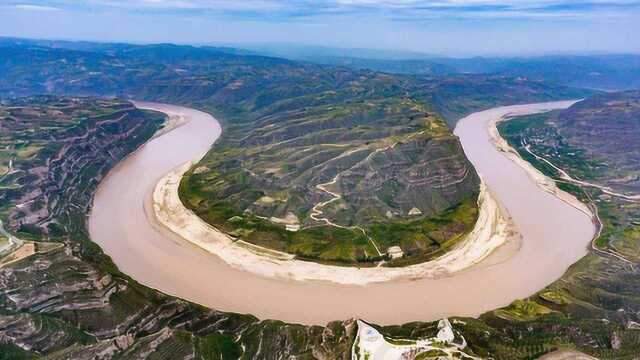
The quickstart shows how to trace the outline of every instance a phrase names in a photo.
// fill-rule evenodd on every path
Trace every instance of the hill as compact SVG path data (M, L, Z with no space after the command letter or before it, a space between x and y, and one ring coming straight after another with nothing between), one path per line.
M311 355L339 357L349 352L355 329L352 321L336 322L326 327L308 327L273 321L260 321L253 316L219 312L180 300L143 286L119 271L109 257L88 237L86 219L97 184L115 164L151 137L166 119L161 114L137 110L131 102L119 100L71 97L38 96L0 101L0 165L10 170L0 175L0 214L10 225L8 230L27 243L21 248L25 257L8 265L5 261L10 256L0 251L0 359L30 359L44 357L53 359L146 358L150 354L165 359L188 358L270 358Z
M628 92L610 93L592 97L578 104L550 119L549 123L567 143L570 147L578 149L598 164L601 169L606 167L607 171L597 171L594 179L605 185L623 192L640 193L640 91L626 91Z
M449 127L466 113L500 104L537 101L582 96L584 91L510 78L477 75L445 78L418 76L393 76L372 71L317 65L263 56L231 54L214 48L170 45L83 44L72 46L68 43L15 43L0 48L0 94L17 95L43 93L115 96L190 105L211 112L223 120L224 134L204 160L188 173L181 186L182 200L207 221L243 240L317 260L346 263L371 263L381 259L389 247L398 245L412 261L423 261L437 254L471 229L475 221L478 178ZM303 228L298 232L285 232L286 225ZM335 197L339 193L340 199L326 203Z
M640 54L582 55L560 55L517 57L483 57L453 58L429 55L414 56L407 54L394 57L383 57L352 50L333 51L329 49L319 50L308 53L304 52L286 51L279 52L285 57L296 60L303 60L320 64L343 66L359 69L368 69L396 74L419 74L437 76L448 76L466 74L500 75L511 77L519 77L550 82L561 85L606 90L621 90L640 88ZM266 50L258 51L254 53L273 53Z

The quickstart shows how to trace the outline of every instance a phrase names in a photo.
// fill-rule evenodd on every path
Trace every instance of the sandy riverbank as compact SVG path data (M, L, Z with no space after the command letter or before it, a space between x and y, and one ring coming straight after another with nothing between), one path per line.
M460 244L442 256L434 260L420 264L399 268L376 267L366 268L346 267L327 265L295 259L293 255L245 243L239 242L208 224L183 205L178 195L179 181L192 164L188 162L163 177L155 186L152 196L151 220L192 244L197 246L218 257L235 268L262 276L299 281L321 281L347 285L366 285L372 283L401 279L442 278L470 267L482 261L497 248L509 241L517 241L515 228L506 213L483 183L478 201L479 215L475 227Z
M501 137L497 128L498 123L505 121L514 116L521 115L525 115L525 113L520 114L516 111L505 114L490 121L488 130L492 142L496 147L500 151L512 161L516 163L520 168L524 169L531 178L541 189L550 194L565 202L584 213L590 217L594 216L589 207L580 201L574 196L558 188L556 182L544 174L530 163L522 158L514 148L509 145L505 139ZM569 106L577 101L571 101L563 103Z

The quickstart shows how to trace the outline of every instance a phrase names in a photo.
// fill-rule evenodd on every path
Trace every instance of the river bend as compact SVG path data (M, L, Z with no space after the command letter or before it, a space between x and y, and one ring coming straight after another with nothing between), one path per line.
M329 321L357 317L380 324L399 324L411 321L427 321L453 315L474 316L532 294L560 277L570 265L585 255L594 232L594 226L588 216L565 202L542 190L522 168L498 151L491 141L487 130L491 121L510 113L529 113L570 106L569 101L495 108L472 114L459 121L455 132L460 138L466 154L498 199L511 215L522 236L522 242L505 245L480 264L446 278L392 281L361 286L352 286L313 282L296 282L263 277L233 268L215 256L182 240L151 222L148 217L150 194L158 180L168 172L187 161L201 158L222 132L219 123L208 114L188 108L154 103L136 103L139 107L185 116L188 122L151 140L117 165L99 185L88 225L92 240L99 244L121 270L143 284L165 292L218 310L252 314L263 319L275 319L296 323L325 325Z

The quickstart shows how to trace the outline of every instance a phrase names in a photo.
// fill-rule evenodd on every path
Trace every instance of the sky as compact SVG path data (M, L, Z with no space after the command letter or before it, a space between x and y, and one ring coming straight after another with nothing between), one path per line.
M176 43L236 45L277 43L318 45L345 48L364 48L414 51L430 54L456 56L529 55L568 53L640 53L640 0L523 0L515 1L493 0L318 0L314 1L292 0L0 0L0 36L54 39L132 42L139 43L168 42Z

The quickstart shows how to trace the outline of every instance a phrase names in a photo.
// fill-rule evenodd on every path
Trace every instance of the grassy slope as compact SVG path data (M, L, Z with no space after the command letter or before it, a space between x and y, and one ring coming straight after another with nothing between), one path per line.
M422 137L436 146L446 146L453 139L443 122L436 118L421 120L426 123L407 134L389 136L378 139L359 134L344 143L333 141L339 149L327 155L327 159L308 160L312 163L280 161L292 153L293 158L300 152L321 153L333 143L323 142L317 145L311 139L298 148L292 144L281 150L263 150L264 145L245 148L228 144L233 142L233 132L216 145L210 153L186 175L181 184L180 190L183 201L205 220L232 235L256 244L292 253L306 259L343 263L376 261L380 258L369 241L360 230L321 226L308 217L313 203L330 198L317 193L313 186L323 180L308 181L308 177L329 179L345 169L324 169L325 174L315 175L306 170L320 167L345 152L342 148L353 149L359 141L365 148L371 144L378 149L395 142L411 142ZM474 226L477 210L472 191L462 202L454 204L440 214L421 217L417 220L406 218L390 221L373 206L366 210L367 204L355 206L344 200L322 209L336 222L346 225L360 224L356 221L349 223L344 221L367 212L364 227L382 250L398 244L411 257L408 261L422 261L430 258L463 237ZM285 231L284 226L274 224L257 216L273 216L274 207L282 207L295 214L307 228L294 233ZM289 172L284 176L293 179L279 181L278 175L269 177L278 185L266 184L258 179L270 176L263 171L265 167L280 167ZM383 187L379 192L378 202L393 202L396 190ZM254 205L266 196L275 200L269 209L256 209ZM374 129L365 129L361 126L356 128L354 132L373 133ZM454 147L444 153L455 155L460 147ZM342 106L345 111L351 107L348 103ZM403 240L404 234L410 237Z

